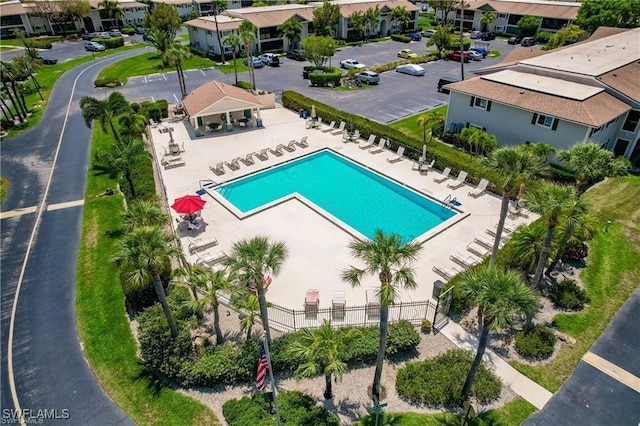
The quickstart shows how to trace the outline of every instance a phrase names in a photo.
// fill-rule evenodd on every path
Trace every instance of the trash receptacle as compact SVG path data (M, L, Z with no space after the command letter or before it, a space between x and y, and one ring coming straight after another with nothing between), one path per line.
M434 282L433 290L432 294L434 298L438 299L442 290L442 289L445 284L443 281L439 280L438 280Z
M308 118L308 113L305 109L303 112L303 118L306 119Z
M304 109L299 109L299 117L302 118L303 118L304 114Z
M309 77L309 71L307 70L303 70L303 79L308 79Z

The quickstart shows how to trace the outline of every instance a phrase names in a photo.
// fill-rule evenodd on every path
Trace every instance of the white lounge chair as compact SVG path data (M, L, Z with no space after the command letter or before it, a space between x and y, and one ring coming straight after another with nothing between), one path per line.
M474 197L472 198L477 198L485 193L488 183L489 183L487 179L481 179L481 180L477 187L473 190L468 193L468 195Z
M456 276L460 271L454 267L450 267L442 265L433 265L432 270L442 276L446 279L449 280Z
M294 152L296 148L295 147L295 140L291 140L287 145L284 145L284 149L289 152Z
M503 239L508 235L514 232L515 228L512 226L505 224L503 227L502 237ZM490 235L495 237L497 229L497 223L493 228L489 228L485 230L486 233Z
M529 216L529 212L517 202L516 202L514 206L510 206L509 211L509 218L513 219L517 219L519 217L528 218Z
M458 252L453 254L449 256L450 260L451 260L465 268L473 266L480 262L481 259L478 259L470 255L464 254Z
M240 162L241 160L245 165L249 166L254 165L254 161L252 157L254 153L250 153L246 155L245 158L240 158Z
M450 167L446 167L443 171L441 175L441 177L432 179L437 183L441 183L449 179L449 175L451 170Z
M303 136L300 141L294 140L293 141L295 144L296 145L302 148L305 148L309 146L308 142L307 141L308 136Z
M268 148L269 152L270 152L276 156L280 157L280 156L284 155L283 151L282 150L283 145L281 144L279 144L279 145L274 148L276 149Z
M222 175L225 173L224 168L224 164L223 162L219 162L215 166L209 166L209 168L212 172L218 176Z
M345 313L346 303L345 291L335 291L333 295L332 302L332 319L344 319L346 312Z
M449 189L450 188L453 189L457 189L464 185L466 180L467 174L469 174L465 171L460 171L453 183L447 185Z
M253 155L262 161L264 161L268 160L268 149L266 148L264 149L262 149L259 153L257 152Z
M183 159L179 158L177 158L172 161L168 161L164 162L163 163L165 170L166 170L183 166L187 165L186 164L186 163Z
M356 129L353 133L349 132L344 132L343 135L343 142L353 142L357 143L360 137L360 131Z
M395 163L398 162L403 161L403 155L405 148L404 146L399 146L396 153L391 158L387 158L387 161L391 163Z
M361 143L358 147L360 148L358 149L368 149L376 145L374 143L376 136L375 134L371 134L366 142Z
M492 249L494 244L495 239L491 239L485 236L478 236L480 237L475 237L473 241L474 242L481 245L485 247L485 248Z
M214 253L208 252L203 252L201 253L196 253L197 259L196 263L208 265L210 266L219 263L226 258L226 254L223 252L218 252Z
M204 250L218 244L218 242L215 236L204 238L198 238L191 241L188 246L188 249L191 254L193 254L198 251Z
M236 171L240 169L239 160L241 159L238 157L236 157L229 162L225 162L225 165L230 169L233 171Z
M482 258L486 257L490 254L490 250L484 246L480 245L475 242L471 243L467 245L467 250L472 253Z
M327 128L320 130L325 133L332 131L334 128L336 123L334 122L336 121L331 121Z
M375 154L383 152L385 150L387 139L385 138L380 138L379 143L378 141L377 147L373 148L369 150L370 153Z
M343 121L342 120L338 128L330 133L333 135L339 135L343 133L345 129L346 123Z

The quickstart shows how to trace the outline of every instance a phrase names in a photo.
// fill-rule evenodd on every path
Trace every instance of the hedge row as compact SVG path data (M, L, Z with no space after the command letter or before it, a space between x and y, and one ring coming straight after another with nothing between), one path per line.
M394 151L401 145L406 147L404 155L416 161L422 154L423 142L421 138L406 134L392 127L373 121L361 116L342 111L293 91L284 91L282 97L282 102L284 106L295 111L302 109L310 110L312 105L315 105L317 115L327 122L333 121L338 122L345 121L358 130L364 138L368 138L371 133L388 138L391 144L389 148ZM477 158L459 151L442 143L436 141L427 145L428 157L435 160L435 167L441 169L450 166L452 175L456 174L461 170L466 170L468 174L467 181L476 184L483 178L488 179L491 184L489 188L495 190L494 183L498 181L498 177L495 173L483 166Z
M98 43L102 45L107 49L111 49L124 46L124 37L120 36L121 37L113 37L108 39L98 38L94 38L90 41Z
M323 87L331 85L335 86L339 86L342 75L342 71L338 68L332 67L324 67L329 69L327 70L322 69L320 70L316 70L309 73L309 79L311 84L315 86L319 86Z
M410 43L411 42L411 38L407 36L399 34L392 34L391 37L392 40L406 43Z
M138 317L140 330L139 335L142 358L149 367L186 387L211 387L215 385L227 385L250 382L255 372L256 363L262 344L254 339L246 341L238 347L229 345L213 346L207 344L193 349L189 328L180 318L185 318L189 313L175 314L180 331L178 338L172 338L165 318L159 304L147 309ZM370 364L376 361L379 339L379 328L374 327L358 328L360 335L347 351L345 360L349 365ZM419 334L409 322L403 321L390 325L386 352L389 357L413 353L420 339ZM298 366L298 361L289 354L289 346L298 339L301 332L293 332L272 340L271 347L271 359L274 372L294 372ZM175 299L182 297L172 288L168 296L175 311L181 304Z
M117 77L113 77L113 78L100 79L96 79L94 83L95 87L107 87L111 88L121 86L122 82Z

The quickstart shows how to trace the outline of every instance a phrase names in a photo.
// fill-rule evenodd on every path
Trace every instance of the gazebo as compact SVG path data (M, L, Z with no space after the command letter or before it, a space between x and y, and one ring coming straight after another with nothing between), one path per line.
M203 134L216 132L224 130L231 132L235 128L262 127L260 112L262 105L257 97L244 89L217 81L210 81L195 89L184 98L182 103L188 115L189 119L197 134Z

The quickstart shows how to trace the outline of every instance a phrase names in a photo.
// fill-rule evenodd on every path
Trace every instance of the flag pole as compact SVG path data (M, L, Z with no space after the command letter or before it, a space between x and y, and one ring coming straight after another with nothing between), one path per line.
M277 402L277 393L276 384L274 379L272 366L269 348L268 339L264 338L263 341L264 348L267 356L269 374L272 388L273 398L274 404L277 423L279 425L281 425L278 403Z

